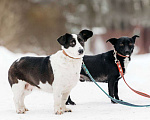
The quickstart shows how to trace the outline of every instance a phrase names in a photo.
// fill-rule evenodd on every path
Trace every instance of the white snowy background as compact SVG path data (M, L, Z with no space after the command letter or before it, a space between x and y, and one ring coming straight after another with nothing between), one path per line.
M72 90L71 95L72 100L76 102L77 105L73 106L68 106L68 108L71 108L73 112L71 113L65 113L61 115L55 115L53 109L53 94L47 93L40 91L35 91L25 98L25 103L29 111L24 114L16 114L15 109L13 102L13 95L10 86L8 82L8 70L13 61L23 56L37 56L34 54L15 54L9 51L3 47L0 47L0 104L0 120L150 120L150 108L137 108L125 106L118 104L111 104L110 100L105 96L94 83L90 82L78 82L77 86ZM126 81L131 85L134 89L142 91L150 94L150 54L146 54L144 55L136 55L132 56L132 59L128 66L127 73L125 76ZM142 97L132 92L125 84L122 79L119 82L119 96L122 100L136 104L150 104L150 99ZM98 84L108 92L106 83L100 83Z

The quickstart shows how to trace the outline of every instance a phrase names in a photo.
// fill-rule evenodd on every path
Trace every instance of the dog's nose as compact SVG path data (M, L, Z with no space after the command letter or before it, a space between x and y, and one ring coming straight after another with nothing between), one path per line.
M83 49L80 49L78 50L79 54L83 54L84 50L83 52Z
M129 56L130 52L131 51L125 51L126 55L128 54Z

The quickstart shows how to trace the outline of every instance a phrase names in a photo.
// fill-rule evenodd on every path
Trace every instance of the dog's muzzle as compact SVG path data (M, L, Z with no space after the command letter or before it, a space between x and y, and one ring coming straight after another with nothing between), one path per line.
M129 51L125 51L125 54L130 56L131 53Z

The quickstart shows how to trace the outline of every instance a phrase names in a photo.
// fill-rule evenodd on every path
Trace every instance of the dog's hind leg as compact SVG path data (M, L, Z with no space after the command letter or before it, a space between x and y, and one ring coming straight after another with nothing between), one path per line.
M25 111L29 110L25 107L24 103L24 99L26 95L30 93L30 92L27 91L25 87L27 83L23 81L19 80L18 79L18 83L12 85L12 89L14 96L13 100L14 98L14 103L15 105L16 111L18 114L22 114L26 112Z
M25 84L25 89L23 93L20 101L20 105L22 105L22 107L26 110L24 111L29 111L25 106L24 102L25 96L29 95L32 91L33 87L33 86L28 83Z
M21 109L22 107L25 111L29 111L25 106L24 102L25 96L23 92L21 99L20 97L20 103Z

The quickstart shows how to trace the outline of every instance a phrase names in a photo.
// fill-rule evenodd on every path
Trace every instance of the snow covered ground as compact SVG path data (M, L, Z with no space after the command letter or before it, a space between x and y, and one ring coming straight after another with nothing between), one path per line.
M0 47L0 104L0 120L146 120L150 119L150 108L137 108L125 106L118 104L111 104L109 99L104 95L94 83L84 82L83 83L79 82L76 87L72 90L71 94L71 98L76 102L77 106L67 106L72 109L73 113L65 113L62 115L55 115L53 111L53 95L51 94L40 91L34 91L33 93L26 97L25 102L26 106L30 111L26 112L26 114L16 114L15 109L13 102L13 95L10 86L8 82L7 75L8 70L13 61L22 56L35 56L35 54L15 54L9 51L3 47ZM126 80L134 89L142 91L150 94L150 53L145 55L141 55L133 56L131 61L128 66L127 73L125 76ZM119 97L125 101L130 102L136 104L150 104L150 99L139 96L132 92L125 84L121 79L119 85ZM99 83L103 88L107 91L107 83Z

